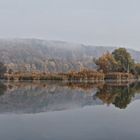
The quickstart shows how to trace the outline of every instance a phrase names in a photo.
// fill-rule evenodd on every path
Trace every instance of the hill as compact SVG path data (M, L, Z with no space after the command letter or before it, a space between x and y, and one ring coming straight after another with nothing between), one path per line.
M60 41L50 41L34 39L0 39L0 61L4 62L8 67L18 71L19 70L37 70L55 72L66 72L70 70L79 70L81 67L94 68L96 67L94 63L93 62L93 58L97 58L107 51L111 52L117 47L90 46L81 44L77 44ZM140 60L140 52L133 50L129 49L128 51L129 51L134 59L139 62Z

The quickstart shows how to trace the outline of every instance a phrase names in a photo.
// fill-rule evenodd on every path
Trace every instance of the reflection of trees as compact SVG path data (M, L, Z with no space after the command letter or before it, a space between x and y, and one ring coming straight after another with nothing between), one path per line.
M102 83L82 83L74 82L69 83L61 82L49 82L37 81L31 82L27 81L29 82L14 82L5 84L1 83L0 84L0 95L4 94L4 93L7 89L9 93L12 92L17 92L28 91L29 96L30 96L35 93L33 92L37 93L35 95L36 97L42 90L42 93L48 92L50 96L50 94L56 94L61 89L63 89L63 93L66 93L67 91L71 92L88 94L90 93L92 99L93 94L96 100L96 97L104 102L102 103L109 104L107 105L112 104L121 109L126 108L128 104L132 101L132 99L135 95L136 94L140 93L140 83L134 83L130 84L124 83L107 83L105 84L101 82ZM66 96L61 94L63 98L63 96ZM26 94L22 94L25 95L26 97ZM34 96L31 98L33 99ZM39 99L38 97L37 102Z
M0 83L0 96L4 94L7 89L7 88L1 81Z
M134 92L138 94L140 94L140 82L136 82L138 83L134 83L130 86L134 88L132 88L133 92Z
M113 103L116 107L123 109L127 107L127 106L131 101L134 96L134 92L131 92L131 88L130 90L129 87L124 87L126 88L122 88L118 89L120 90L118 93L118 97L117 95Z
M61 82L55 81L46 81L48 82L38 81L39 82L35 81L31 82L32 81L27 81L25 82L18 82L8 83L8 88L9 90L13 90L19 88L25 88L25 89L30 87L31 89L31 87L46 88L46 90L49 86L62 87L66 87L72 89L70 90L74 90L79 89L84 91L84 92L95 89L99 88L103 88L104 83L102 82L92 83L94 82L89 83L79 82L63 82L59 81Z
M95 96L103 101L103 103L105 103L109 105L110 104L113 102L117 95L116 93L112 93L111 91L113 91L113 88L111 87L106 86L108 85L104 85L103 88L99 89L99 90L96 94Z
M72 89L81 89L85 91L94 90L92 89L99 88L103 88L103 83L102 82L94 83L89 83L75 82L68 82L67 84L66 82L64 86L67 86Z
M136 93L140 93L140 83L133 83L133 84L125 86L108 86L106 83L103 88L98 91L95 96L103 101L103 103L105 103L109 105L109 104L113 104L117 107L121 109L123 109L127 107L127 106L131 101L135 94Z

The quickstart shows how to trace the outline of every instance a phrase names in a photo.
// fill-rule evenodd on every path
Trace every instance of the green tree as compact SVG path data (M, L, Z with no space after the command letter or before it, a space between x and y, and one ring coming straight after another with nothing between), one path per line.
M118 71L123 72L128 72L133 71L135 67L134 62L134 61L131 56L129 52L126 52L128 51L124 48L118 48L120 49L116 49L112 54L115 60L117 61L118 65Z
M138 64L135 64L135 71L137 75L140 75L140 63L136 63Z

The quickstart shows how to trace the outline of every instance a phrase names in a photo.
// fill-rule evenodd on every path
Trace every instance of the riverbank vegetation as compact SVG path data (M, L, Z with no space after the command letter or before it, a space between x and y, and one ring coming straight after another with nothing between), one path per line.
M140 74L140 64L135 62L134 60L128 51L124 48L118 48L111 53L107 52L105 53L97 59L93 59L94 61L92 62L96 64L96 68L94 69L90 69L84 68L79 71L74 71L74 70L67 72L63 73L57 72L59 73L41 72L37 72L33 71L29 72L23 72L17 71L15 72L11 69L7 70L4 64L2 63L0 63L0 77L1 79L12 80L58 80L75 81L86 82L91 81L118 80L125 80L138 79Z

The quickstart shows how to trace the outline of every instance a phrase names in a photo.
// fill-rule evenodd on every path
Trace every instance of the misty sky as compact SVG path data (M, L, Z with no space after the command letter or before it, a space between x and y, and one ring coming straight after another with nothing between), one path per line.
M81 43L95 45L102 45L117 46L133 48L140 50L140 0L0 0L0 38L37 38L51 40L60 40L78 43Z

